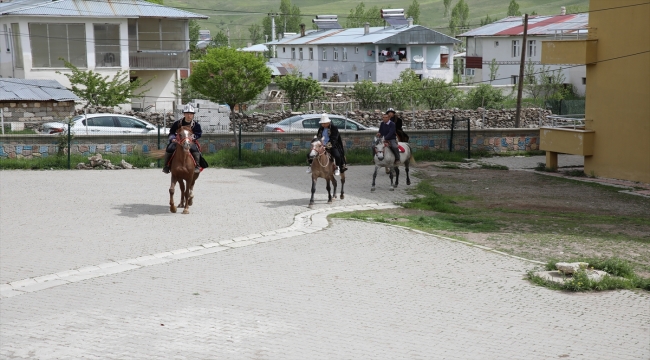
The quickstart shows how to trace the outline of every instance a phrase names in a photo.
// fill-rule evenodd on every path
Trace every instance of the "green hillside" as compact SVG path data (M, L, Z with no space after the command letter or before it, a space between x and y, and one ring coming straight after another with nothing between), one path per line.
M231 42L236 45L243 44L249 41L248 27L255 23L260 24L268 12L279 12L280 0L164 0L164 4L184 9L209 16L208 20L200 21L201 28L211 30L213 35L220 30L226 32L226 28L230 29ZM304 23L311 27L311 20L317 14L334 14L339 16L339 23L345 24L345 18L353 7L357 6L358 1L298 0L293 0L292 4L300 8ZM589 0L517 0L521 13L530 13L534 11L540 15L548 15L559 14L561 6L565 6L570 11L587 11ZM488 15L493 18L499 19L505 17L510 0L465 0L469 7L470 23L474 27L478 27L481 19ZM419 0L421 17L420 24L441 32L446 32L449 19L444 17L444 7L443 0ZM413 0L365 0L366 9L376 6L380 8L402 8L407 9ZM452 0L452 8L459 0Z

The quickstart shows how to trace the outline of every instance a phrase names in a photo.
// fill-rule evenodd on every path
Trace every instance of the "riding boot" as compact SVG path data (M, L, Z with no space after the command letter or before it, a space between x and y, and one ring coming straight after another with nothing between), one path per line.
M192 155L195 161L195 166L194 173L200 173L200 164L199 166L200 160L200 154L197 150L197 152L192 153Z
M173 154L174 153L165 152L164 159L164 166L162 170L163 173L168 174L170 173L170 165L169 163Z
M391 148L395 156L395 160L394 165L398 165L400 162L400 156L399 151L400 150Z

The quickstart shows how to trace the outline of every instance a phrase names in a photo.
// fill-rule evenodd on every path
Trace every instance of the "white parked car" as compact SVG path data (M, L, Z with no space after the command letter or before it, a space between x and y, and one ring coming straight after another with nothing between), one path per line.
M303 115L298 115L284 119L278 123L268 124L264 127L264 132L315 132L320 126L319 122L322 114L305 114ZM346 119L344 116L329 114L328 115L334 125L341 131L359 131L370 130L374 132L379 131L378 127L366 126L350 119Z
M75 116L72 120L71 133L78 135L128 135L157 134L158 130L156 126L148 122L135 117L121 114L91 114ZM68 125L60 122L51 122L43 124L42 134L53 134L62 133L66 131ZM161 134L168 134L170 128L160 128Z

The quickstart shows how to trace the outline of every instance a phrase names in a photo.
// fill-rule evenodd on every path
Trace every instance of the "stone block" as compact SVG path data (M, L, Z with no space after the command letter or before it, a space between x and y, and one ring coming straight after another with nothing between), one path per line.
M584 262L579 262L569 263L563 262L559 262L555 264L557 270L565 274L572 274L581 269L587 269L587 268L589 264Z

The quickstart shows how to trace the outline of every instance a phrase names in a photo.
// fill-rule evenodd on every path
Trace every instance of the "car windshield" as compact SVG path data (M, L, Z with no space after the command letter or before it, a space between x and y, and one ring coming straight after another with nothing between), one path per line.
M300 116L294 116L283 120L277 123L279 125L289 125L303 118Z

